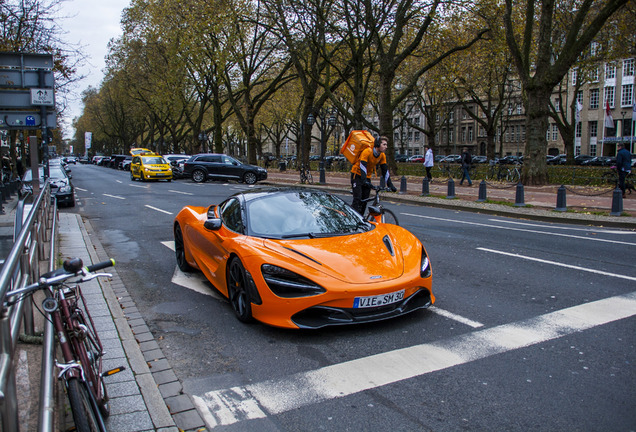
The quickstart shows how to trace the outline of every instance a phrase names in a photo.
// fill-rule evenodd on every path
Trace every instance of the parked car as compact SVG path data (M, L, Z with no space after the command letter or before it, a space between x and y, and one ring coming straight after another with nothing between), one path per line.
M168 154L163 156L169 163L172 169L173 173L173 178L184 178L183 172L184 168L184 164L191 156L183 154Z
M574 157L574 161L576 165L581 165L587 160L593 159L594 157L595 156L585 155L578 155Z
M121 162L126 159L127 155L112 155L108 165L110 168L119 169Z
M197 183L204 182L207 180L234 180L252 185L259 181L267 179L267 170L258 166L245 164L230 156L223 154L204 153L192 156L184 165L184 177L190 177Z
M130 165L132 161L132 156L128 155L124 157L124 159L119 162L119 164L117 168L121 170L130 170Z
M459 163L461 160L461 155L452 154L444 157L438 162L442 163Z
M144 153L133 156L130 167L130 177L132 181L138 179L142 181L151 180L167 180L169 183L172 179L172 170L169 164L161 155Z
M411 155L407 160L407 162L423 162L424 160L424 156L422 155Z
M472 156L472 163L475 164L487 163L488 161L487 157L482 155L478 155L476 156Z
M405 162L408 160L408 156L404 154L396 154L395 157L395 161L398 162Z
M61 164L49 163L49 175L51 187L51 197L57 199L57 206L62 206L75 207L74 187L71 181L72 176L66 172ZM25 173L22 180L22 188L19 195L23 196L33 192L32 181L32 170L28 169ZM39 169L40 182L39 182L41 188L44 184L44 169L41 165Z
M176 216L173 226L176 260L180 269L185 272L199 270L226 297L238 320L248 322L254 319L275 327L312 329L377 321L399 316L431 306L436 300L432 292L432 276L430 262L424 246L417 237L405 229L393 224L367 222L341 198L323 191L295 187L258 188L234 194L218 205L186 206ZM352 251L373 251L373 253L352 253Z

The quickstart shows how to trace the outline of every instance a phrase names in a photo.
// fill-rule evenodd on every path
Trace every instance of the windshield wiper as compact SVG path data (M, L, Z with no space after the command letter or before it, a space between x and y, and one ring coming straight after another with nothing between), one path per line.
M287 234L281 235L281 238L285 239L290 238L300 238L304 237L315 238L316 234L309 232L305 232L307 233L301 233Z

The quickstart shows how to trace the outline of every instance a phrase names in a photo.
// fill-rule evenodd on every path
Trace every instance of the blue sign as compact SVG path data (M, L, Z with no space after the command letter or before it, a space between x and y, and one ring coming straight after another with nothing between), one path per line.
M35 126L36 124L36 120L34 116L26 116L25 120L26 126Z

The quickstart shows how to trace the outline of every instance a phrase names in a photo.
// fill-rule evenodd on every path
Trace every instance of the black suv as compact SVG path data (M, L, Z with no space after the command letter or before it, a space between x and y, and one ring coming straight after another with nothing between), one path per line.
M225 154L198 154L191 157L184 165L184 177L190 177L197 183L204 182L209 179L214 180L234 180L246 183L251 185L263 180L267 179L267 171L263 168L257 166L245 164Z

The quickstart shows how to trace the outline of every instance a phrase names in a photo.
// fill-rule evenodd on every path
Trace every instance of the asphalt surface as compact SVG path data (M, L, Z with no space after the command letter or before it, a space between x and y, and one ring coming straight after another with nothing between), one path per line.
M112 324L103 330L111 344L118 344L116 361L125 360L129 371L106 384L116 410L109 421L110 429L119 431L160 430L203 430L204 423L188 397L183 394L181 385L129 296L115 269L112 281L98 285L103 294L95 296L95 308L105 312ZM393 182L400 187L400 192L383 194L386 200L531 219L600 226L609 226L636 229L636 196L628 196L624 200L611 190L596 188L566 188L566 208L555 209L557 205L558 186L538 187L525 187L520 191L518 185L488 184L480 186L476 180L472 187L454 185L454 188L444 181L435 181L428 186L428 194L423 193L425 186L421 177L405 177ZM60 215L60 256L82 256L85 261L98 262L108 258L90 224L71 209L65 209ZM0 217L1 254L6 257L12 244L13 220L17 197L12 195L3 204L3 213ZM325 185L316 183L311 187L326 188L341 193L349 193L349 175L342 173L327 173ZM34 384L27 384L31 397L23 405L32 416L25 415L22 430L32 430L33 416L37 411L37 390L33 388ZM27 382L36 383L39 375L39 361L32 347L28 347L21 363L33 376ZM267 184L299 184L297 172L270 170ZM487 202L477 202L480 192L486 187ZM619 215L609 216L616 208L620 209ZM313 179L318 180L319 176L315 171Z

